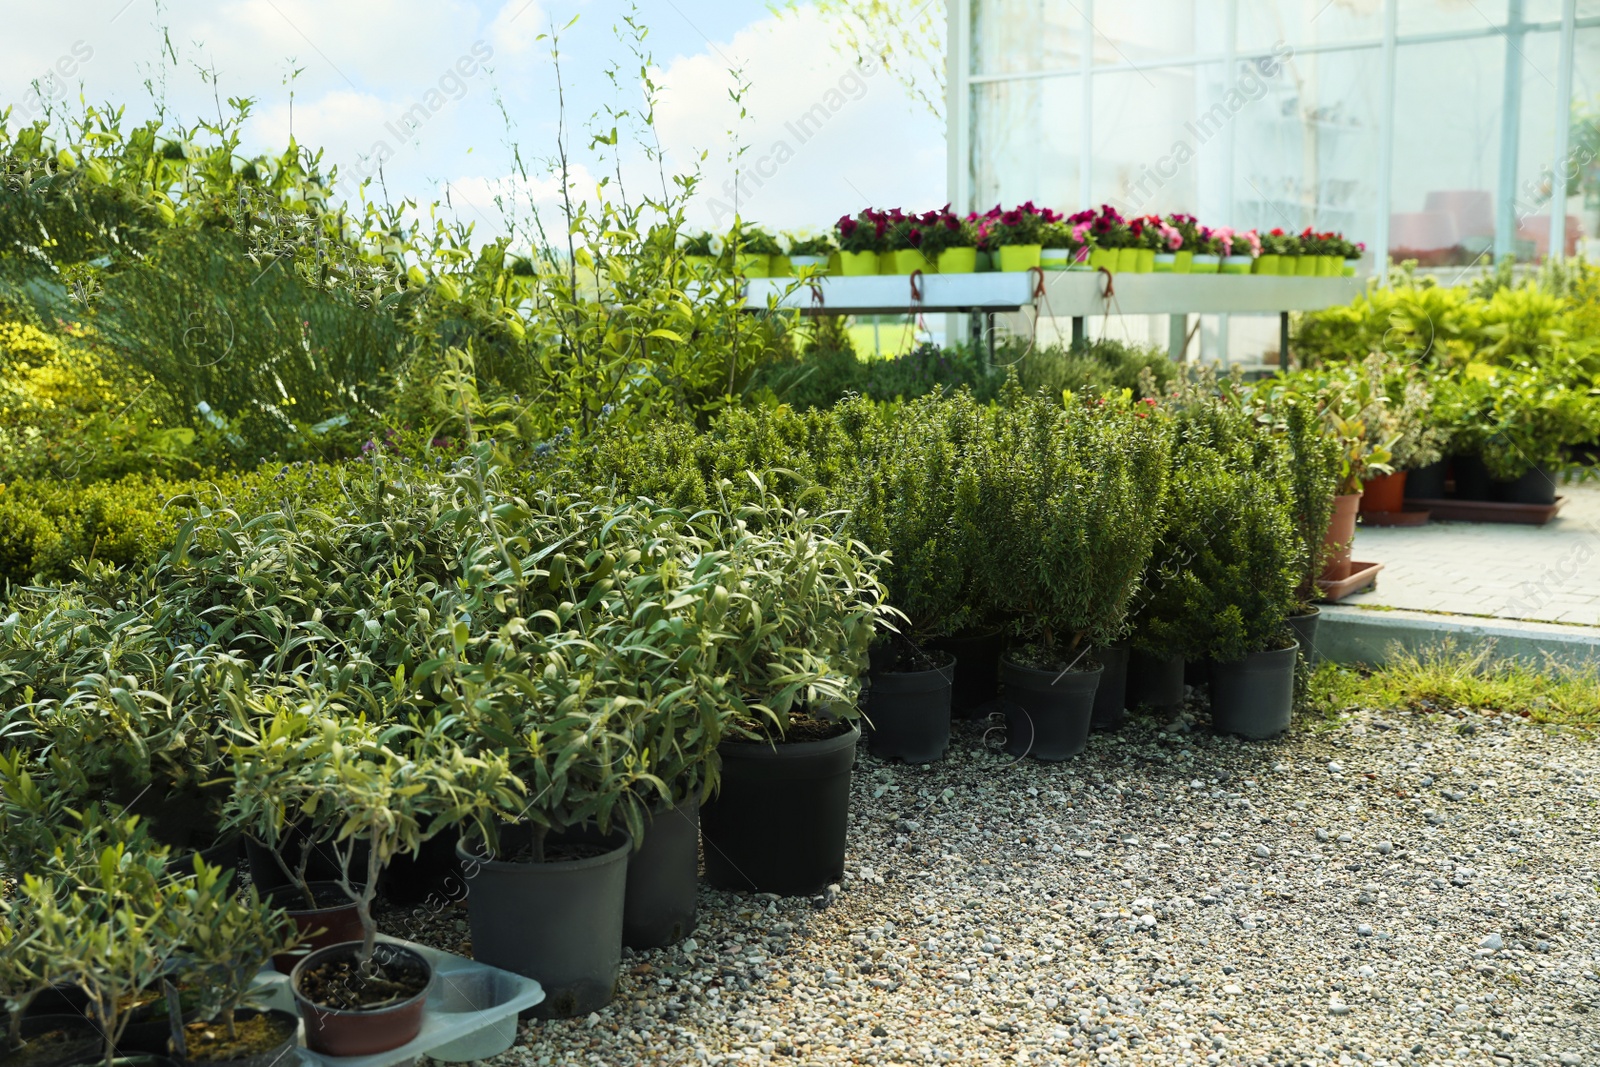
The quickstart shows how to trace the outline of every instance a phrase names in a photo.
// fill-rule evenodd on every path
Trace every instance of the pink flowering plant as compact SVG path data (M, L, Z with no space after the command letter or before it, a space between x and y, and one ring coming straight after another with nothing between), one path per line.
M855 216L842 216L836 223L840 251L853 253L870 252L876 253L885 250L888 225L886 214L868 209Z
M1086 260L1093 243L1090 233L1090 223L1086 221L1075 222L1066 219L1044 225L1041 240L1043 248L1054 250L1067 250L1075 253L1071 258L1076 261Z
M978 232L975 223L963 219L953 213L947 203L943 208L929 212L920 217L919 224L921 231L920 249L931 258L936 258L938 254L949 248L975 248L978 244Z
M1062 216L1048 208L1038 208L1030 201L1011 210L992 209L986 217L990 220L989 232L995 246L1021 246L1041 244L1044 227L1061 220Z
M1195 216L1186 214L1169 214L1165 220L1167 225L1178 232L1181 242L1178 248L1197 252L1203 229Z
M1137 241L1131 225L1111 205L1102 205L1098 211L1090 210L1072 216L1070 222L1088 222L1091 237L1096 247L1111 249L1137 247Z

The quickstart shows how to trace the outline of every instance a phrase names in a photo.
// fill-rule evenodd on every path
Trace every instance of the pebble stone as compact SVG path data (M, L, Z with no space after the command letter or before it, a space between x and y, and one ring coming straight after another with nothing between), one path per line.
M1455 715L1354 711L1335 723L1303 724L1277 742L1245 742L1211 735L1203 698L1192 698L1180 718L1195 725L1182 733L1137 715L1116 734L1095 734L1085 754L1057 765L1015 760L996 751L999 722L957 723L946 759L920 768L857 756L844 877L833 894L795 900L703 890L693 938L661 951L625 952L615 1002L589 1019L521 1023L517 1045L487 1067L629 1067L642 1064L808 1067L1010 1064L1118 1067L1482 1064L1600 1064L1600 914L1594 886L1600 865L1600 746L1581 737L1531 727L1514 717L1477 716L1469 734ZM468 950L464 904L381 915L384 931L459 952ZM1437 798L1417 787L1424 775L1447 780L1470 797L1433 823ZM1319 827L1393 845L1381 855L1328 846Z

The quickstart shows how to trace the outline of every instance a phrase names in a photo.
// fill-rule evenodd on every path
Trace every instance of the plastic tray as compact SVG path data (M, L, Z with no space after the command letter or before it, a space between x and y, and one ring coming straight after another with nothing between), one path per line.
M333 1057L299 1047L300 1062L308 1067L387 1067L414 1062L423 1055L450 1062L478 1060L503 1053L515 1044L519 1014L543 1001L545 994L538 981L446 952L380 935L379 940L407 947L423 956L435 968L434 982L427 998L421 1031L413 1041L387 1052L363 1057ZM256 980L269 1006L298 1014L287 976L267 969ZM304 1024L302 1020L299 1042L304 1045Z
M1476 501L1453 499L1416 499L1407 501L1407 507L1414 506L1431 510L1434 520L1491 523L1509 523L1535 525L1543 525L1555 518L1565 505L1567 498L1558 496L1553 505L1521 504L1487 501Z
M1355 593L1369 588L1376 589L1378 573L1385 567L1382 563L1353 562L1350 577L1336 581L1319 579L1316 583L1323 593L1325 599L1331 602L1337 602Z

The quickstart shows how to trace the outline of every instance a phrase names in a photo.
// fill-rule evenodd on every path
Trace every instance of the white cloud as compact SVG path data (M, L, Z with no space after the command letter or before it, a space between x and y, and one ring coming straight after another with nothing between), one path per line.
M924 209L945 203L946 169L944 130L934 119L908 109L898 83L882 68L857 68L833 51L829 23L808 7L794 16L763 18L710 51L674 61L661 74L664 91L658 113L663 143L675 165L686 169L695 165L704 151L702 194L693 212L696 223L728 223L735 191L730 131L738 129L739 142L747 147L737 167L743 172L738 199L742 217L779 229L827 225L839 216L872 205ZM728 68L738 65L750 85L742 103L749 116L741 122L729 94L736 82Z
M512 55L524 53L534 45L539 34L545 31L547 20L539 0L506 0L490 24L490 35L496 51Z

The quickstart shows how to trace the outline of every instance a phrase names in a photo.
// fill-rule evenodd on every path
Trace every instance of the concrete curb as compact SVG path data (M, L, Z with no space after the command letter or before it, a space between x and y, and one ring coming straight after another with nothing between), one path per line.
M1600 628L1493 619L1402 610L1372 610L1349 606L1323 605L1315 640L1320 657L1338 663L1381 666L1396 645L1412 653L1436 646L1449 639L1458 650L1476 651L1488 643L1496 659L1517 659L1540 666L1551 661L1574 668L1593 669L1600 665Z

